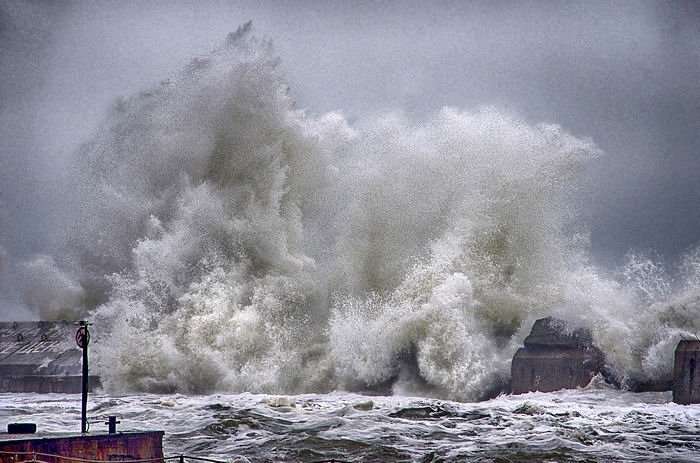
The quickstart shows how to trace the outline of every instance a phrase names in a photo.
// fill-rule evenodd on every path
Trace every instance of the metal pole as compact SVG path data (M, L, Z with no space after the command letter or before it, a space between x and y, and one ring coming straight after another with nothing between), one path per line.
M77 323L79 327L76 333L76 344L83 350L82 361L82 396L81 419L81 433L87 433L88 429L87 412L87 398L89 386L88 381L88 347L90 340L90 335L88 327L91 323L83 320Z
M82 371L82 397L81 420L81 433L87 433L87 409L88 383L88 349L86 343L83 348ZM87 327L84 328L87 330Z

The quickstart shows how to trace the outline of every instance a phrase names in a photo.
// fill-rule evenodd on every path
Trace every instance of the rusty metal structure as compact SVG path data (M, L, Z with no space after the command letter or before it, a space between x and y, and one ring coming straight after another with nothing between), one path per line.
M162 462L164 457L162 445L163 431L154 431L150 432L129 432L110 434L85 435L67 434L63 435L54 433L46 435L36 434L31 435L23 434L16 435L0 434L0 463L40 462L45 463L71 463L93 461L107 462L120 461Z
M0 463L108 463L112 462L131 463L184 463L189 462L228 463L224 461L199 456L185 455L164 456L162 442L164 431L151 431L149 432L124 432L92 435L80 434L15 435L0 433ZM317 460L312 463L351 463L343 460L333 459Z

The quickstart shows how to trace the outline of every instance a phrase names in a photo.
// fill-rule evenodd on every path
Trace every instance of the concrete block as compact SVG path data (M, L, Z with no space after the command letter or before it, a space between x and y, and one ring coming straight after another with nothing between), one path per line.
M562 389L568 389L587 386L593 377L601 370L599 355L593 348L583 349L575 348L555 347L553 348L520 348L516 353L512 362L511 375L511 389L514 394L519 394L534 391L550 392Z
M549 317L536 321L530 334L526 339L524 348L520 348L514 356L511 367L511 391L515 394L537 391L548 392L559 390L586 386L592 378L602 370L604 365L604 357L601 351L592 345L592 334L586 329L573 330L563 321Z
M700 403L700 340L681 340L675 349L674 367L673 396L673 401L680 404L691 404Z
M573 348L588 347L593 345L592 335L589 329L583 328L573 329L563 320L552 317L546 317L535 321L529 335L525 338L524 343L525 347L569 347Z

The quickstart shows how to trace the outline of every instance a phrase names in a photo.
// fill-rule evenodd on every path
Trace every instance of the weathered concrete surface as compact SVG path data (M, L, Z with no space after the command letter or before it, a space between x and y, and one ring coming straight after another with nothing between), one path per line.
M601 351L592 345L592 335L588 330L582 329L572 330L564 321L550 317L536 320L529 336L524 341L525 347L518 350L513 359L511 367L511 390L515 395L532 391L550 392L566 388L574 388L588 385L593 376L601 372L604 365L604 357Z
M681 340L675 350L674 369L673 394L673 401L680 404L689 404L700 403L700 341L696 340Z
M81 393L82 353L75 343L75 334L76 328L72 322L0 322L0 392L40 392ZM99 377L90 375L90 389L100 387Z
M633 392L656 392L669 391L673 390L673 386L674 382L672 378L664 376L664 378L641 381L637 380L628 380L625 385L627 389Z
M546 317L535 321L529 335L525 338L524 343L525 347L535 348L540 347L568 347L573 348L588 347L593 345L592 336L589 330L582 328L572 330L565 321L551 317Z
M53 434L45 435L20 435L0 434L0 463L13 463L32 460L32 455L36 453L36 460L48 463L75 463L76 458L85 460L114 461L157 459L163 458L162 441L163 431L153 432L133 432L110 434L57 435Z

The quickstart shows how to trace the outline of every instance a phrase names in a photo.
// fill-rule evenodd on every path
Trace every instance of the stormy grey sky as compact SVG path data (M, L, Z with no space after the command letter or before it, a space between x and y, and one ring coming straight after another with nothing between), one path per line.
M617 265L629 249L652 249L671 259L700 240L700 156L697 139L700 127L700 5L695 2L472 2L282 1L274 2L174 1L25 2L2 0L0 4L0 239L15 257L46 250L61 228L66 157L82 142L86 141L116 97L130 95L175 74L190 59L208 51L242 23L252 19L257 34L272 39L299 107L314 112L340 110L357 123L385 110L400 110L417 119L446 105L469 109L489 104L506 109L529 122L557 123L577 136L591 138L606 154L588 175L584 197L590 203L588 220L594 257L603 264Z

